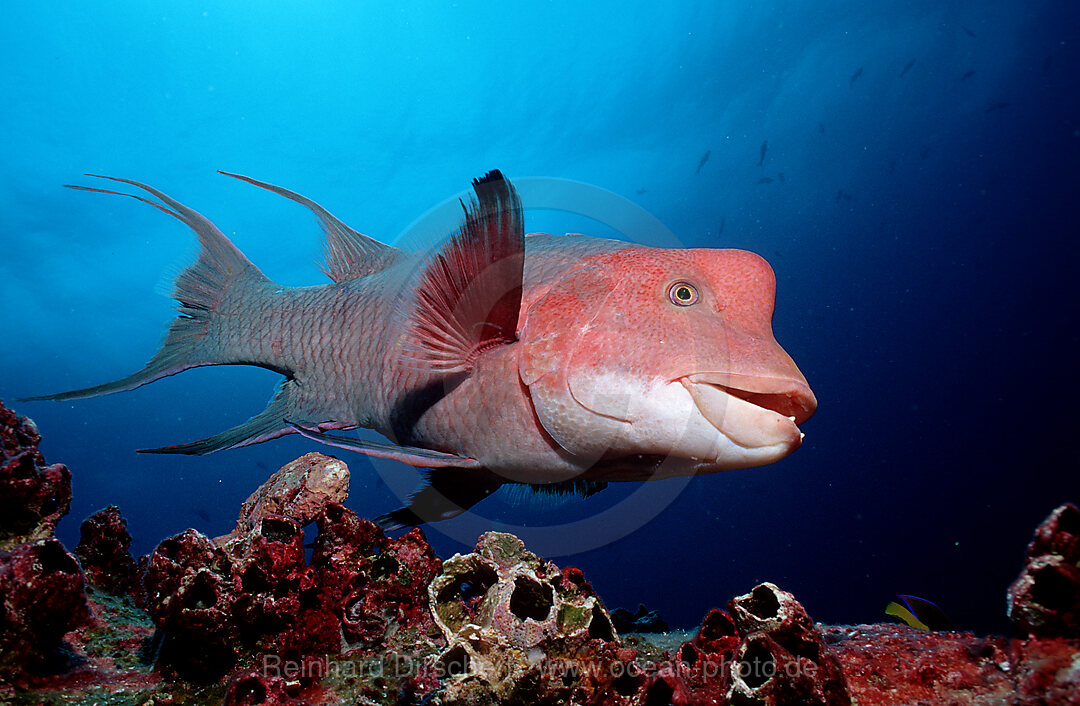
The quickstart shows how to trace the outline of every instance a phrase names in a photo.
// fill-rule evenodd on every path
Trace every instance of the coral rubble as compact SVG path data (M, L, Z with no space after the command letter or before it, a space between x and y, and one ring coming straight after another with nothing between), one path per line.
M20 544L52 536L57 522L68 512L71 499L71 473L63 464L47 465L37 446L41 439L36 426L31 419L18 416L0 402L0 550L11 550Z

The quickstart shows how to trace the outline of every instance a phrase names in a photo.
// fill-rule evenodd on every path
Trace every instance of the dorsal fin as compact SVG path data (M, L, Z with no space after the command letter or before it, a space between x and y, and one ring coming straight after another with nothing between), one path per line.
M497 169L472 182L476 197L467 205L463 202L464 220L456 232L426 259L411 296L401 303L397 313L404 323L398 349L406 365L446 373L470 371L477 356L490 348L515 341L521 299L524 257L524 229L521 203L516 191Z
M350 228L315 202L290 190L245 176L218 170L221 174L238 179L281 195L305 206L317 216L326 237L324 273L334 281L339 282L364 276L385 269L397 259L399 250L379 242Z

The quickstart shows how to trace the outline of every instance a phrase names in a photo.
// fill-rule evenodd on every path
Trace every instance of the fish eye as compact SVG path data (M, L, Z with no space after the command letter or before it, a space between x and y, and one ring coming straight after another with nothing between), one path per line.
M692 284L685 281L678 281L669 286L668 295L671 302L678 306L689 306L695 304L699 298L698 289Z

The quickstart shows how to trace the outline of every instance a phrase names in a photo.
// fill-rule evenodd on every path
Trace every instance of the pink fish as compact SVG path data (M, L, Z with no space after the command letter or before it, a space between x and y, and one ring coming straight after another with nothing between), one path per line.
M128 194L177 218L195 231L203 247L196 262L177 277L174 294L180 310L160 350L142 370L112 383L31 399L67 400L129 390L195 366L232 364L258 365L286 376L266 409L247 422L207 439L148 451L156 453L202 454L298 433L320 442L432 470L430 482L408 506L379 519L387 527L400 527L458 515L506 482L591 493L610 481L635 481L766 465L788 456L802 443L799 426L813 414L817 402L800 370L772 336L775 276L761 256L734 249L663 249L583 236L525 235L522 206L514 187L496 170L473 182L475 197L464 209L463 223L435 252L424 255L397 250L352 230L314 202L288 190L234 174L227 174L301 203L317 215L327 237L325 272L333 283L308 287L282 287L269 280L207 219L154 188L127 179L112 179L142 189L159 200ZM329 432L364 427L380 431L390 442L372 442Z

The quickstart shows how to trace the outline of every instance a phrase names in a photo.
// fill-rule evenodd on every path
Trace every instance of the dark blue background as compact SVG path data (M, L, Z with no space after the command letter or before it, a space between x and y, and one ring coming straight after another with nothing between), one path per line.
M314 198L359 230L386 241L487 169L579 180L623 195L650 211L688 246L742 247L766 255L779 278L775 334L806 374L821 403L801 451L775 466L693 479L654 519L621 518L633 531L613 543L581 553L589 537L567 531L551 557L581 566L610 606L646 602L675 624L694 625L706 610L766 579L796 593L816 619L832 623L878 621L892 593L913 593L937 601L961 628L1005 632L1004 596L1034 526L1059 502L1080 499L1076 468L1078 155L1080 132L1076 4L1068 1L552 3L513 7L478 2L393 4L121 2L82 7L48 1L7 8L0 33L5 147L0 156L0 397L6 400L113 380L141 366L153 353L171 313L169 299L152 294L193 257L195 241L181 225L133 201L62 190L88 171L150 182L210 217L274 280L291 285L318 283L319 230L297 205L213 174L219 167L281 184ZM75 499L59 535L74 545L80 518L111 502L122 506L140 552L189 525L215 535L230 529L239 504L269 473L313 446L296 438L197 459L136 455L134 449L192 440L231 427L262 408L277 377L261 370L203 368L124 395L86 401L14 405L41 425L46 456L73 469ZM609 507L623 508L632 486L551 507L492 498L482 512L511 525L557 526ZM366 459L347 456L354 476L350 506L367 517L396 508L399 501ZM453 524L427 530L442 556L467 550ZM585 228L557 213L529 212L529 231ZM380 472L410 488L413 471L381 463Z

